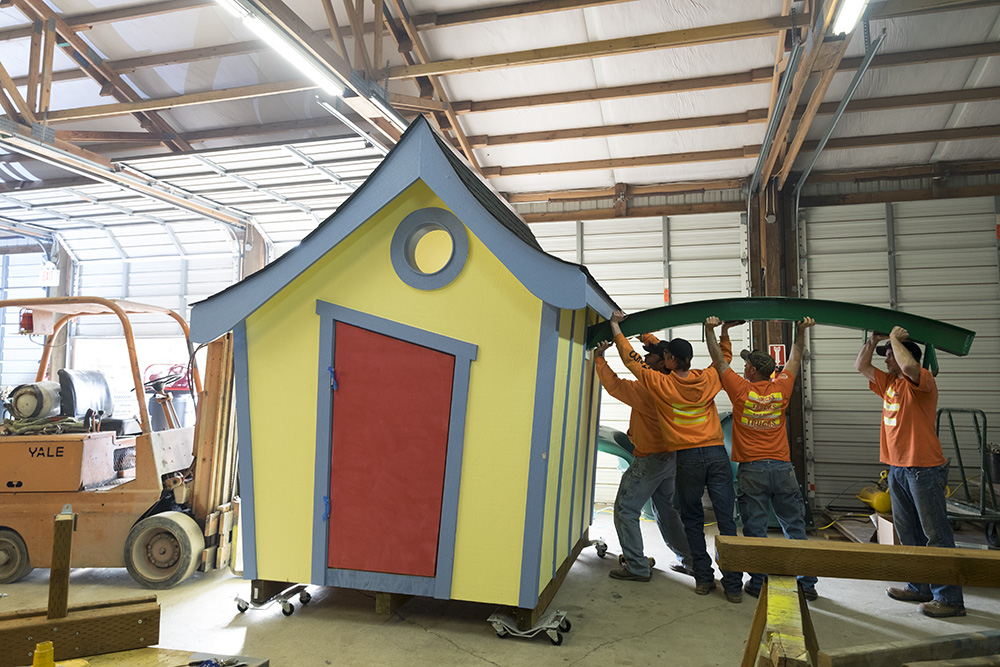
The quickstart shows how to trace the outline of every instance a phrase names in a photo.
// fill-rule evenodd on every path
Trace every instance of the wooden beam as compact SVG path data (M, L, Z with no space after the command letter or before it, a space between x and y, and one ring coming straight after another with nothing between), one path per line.
M37 110L39 77L41 69L41 54L43 38L43 26L42 21L36 19L32 21L33 27L30 39L30 46L26 103L33 110Z
M331 0L321 0L327 19L330 29L331 35L334 36L336 44L339 50L340 54L346 62L350 63L350 57L345 44L342 32L333 7Z
M700 151L693 151L681 153L592 160L515 166L509 167L486 167L482 169L484 176L493 177L583 171L677 164L738 159L751 159L756 157L760 149L760 145L751 145L740 148Z
M914 661L937 660L955 660L973 656L994 655L1000 653L1000 630L984 630L977 632L943 635L921 640L903 640L877 644L854 646L826 651L819 651L817 661L818 667L886 667L900 665ZM950 663L944 663L939 667L955 667L959 664Z
M645 84L639 84L538 95L530 95L518 97L492 100L454 102L453 107L458 114L506 110L534 107L637 97L643 96L695 91L765 83L770 80L770 68L759 68L748 72L694 78Z
M384 19L384 4L383 0L372 0L375 11L374 17L373 66L376 70L380 70L384 68L382 63L383 55ZM385 66L389 65L387 60Z
M766 122L766 110L760 109L746 112L660 121L579 128L500 135L471 135L467 138L472 146L485 146L504 145L574 139L617 136L694 129L704 129Z
M815 172L809 176L809 182L838 182L842 181L861 182L870 182L880 180L898 180L933 175L937 168L941 168L952 174L986 174L1000 172L1000 161L994 160L963 162L943 162L932 165L919 165L889 168L877 168L850 170L834 170L822 172Z
M61 110L49 112L48 117L49 121L64 121L117 116L143 111L161 110L209 103L261 97L315 89L317 85L309 81L300 80L293 81L263 84L188 94L169 98L155 99Z
M658 216L746 211L746 199L738 201L714 202L637 207L628 207L626 218ZM537 213L522 214L522 218L529 223L566 221L615 219L615 209L611 208L591 209L546 213Z
M999 3L993 0L886 0L879 3L872 3L869 18L873 20L878 19L900 17L944 11L962 9L997 6Z
M448 107L443 101L419 97L399 93L389 92L389 99L390 103L394 108L401 109L414 110L419 112L432 111L445 111Z
M444 112L453 134L458 141L465 156L475 170L482 171L479 163L471 146L468 141L455 113L448 102L448 97L438 77L434 76L428 76L436 97L445 104ZM426 63L429 59L429 55L408 13L403 0L389 0L410 40L417 57L418 63Z
M727 571L755 571L775 575L791 575L806 574L822 577L898 581L925 581L943 584L1000 587L1000 552L969 549L957 549L803 540L789 540L778 538L757 538L733 536L718 536L715 541L720 569Z
M964 127L934 130L896 133L892 134L868 135L834 138L828 141L826 149L840 149L913 144L1000 137L1000 125ZM806 146L810 149L814 148L817 142L807 142Z
M362 0L341 0L348 16L349 25L354 42L354 67L363 71L369 80L374 79L372 65L365 46L363 25L364 21Z
M815 84L807 104L799 119L795 134L783 158L783 164L778 174L778 190L783 187L822 103L826 93L838 70L838 66L846 51L850 42L850 35L845 35L839 41L829 40L823 44L823 49L828 52L817 59L817 65L820 69L821 73L818 80Z
M57 37L53 20L42 21L43 33L43 47L39 99L37 108L40 116L45 118L50 106L54 53Z
M81 39L43 0L13 0L14 4L27 16L37 17L55 24L55 31L66 41L59 43L84 69L87 74L102 86L109 84L115 92L116 98L122 101L138 101L140 97L117 73L110 69L88 44ZM145 112L140 118L140 122L144 121L167 135L175 136L173 129L154 112ZM171 150L182 149L190 149L189 145L178 139L173 139L165 143Z
M0 96L7 94L19 113L19 117L24 119L28 123L36 122L33 110L21 95L13 81L1 62L0 65Z
M61 16L67 25L77 30L89 30L95 26L118 21L123 21L154 16L169 12L216 5L215 0L167 0L163 2L145 3L125 8L91 12L69 16ZM25 38L30 35L32 27L18 27L0 30L0 41Z
M878 192L815 196L802 196L800 206L807 207L911 201L924 201L940 199L982 197L989 196L1000 196L1000 185L996 184L952 187L930 187L914 190L901 190Z
M158 144L164 139L160 133L142 132L102 131L80 130L56 130L56 138L73 143L102 142L131 142L145 144Z
M622 3L630 0L537 0L508 5L461 11L443 14L418 16L413 17L416 24L422 28L429 23L432 27L441 27L463 25L487 21L537 15L546 13Z
M47 609L47 619L54 620L65 618L68 612L68 604L69 582L73 532L76 526L76 514L60 513L54 517L54 531L52 555L50 570L49 593Z
M431 62L416 65L391 67L385 72L390 79L410 78L422 75L439 75L483 71L492 69L560 62L642 52L652 50L706 44L772 35L777 31L791 26L789 17L777 16L768 18L620 38L474 57ZM798 17L799 22L806 23L811 19L807 13Z
M626 195L630 197L686 193L701 193L712 190L739 189L746 184L747 179L721 179L723 180L699 181L645 185L627 185ZM609 199L615 196L615 189L613 187L581 190L551 191L512 193L505 195L506 199L513 203L568 201L585 201L599 199Z

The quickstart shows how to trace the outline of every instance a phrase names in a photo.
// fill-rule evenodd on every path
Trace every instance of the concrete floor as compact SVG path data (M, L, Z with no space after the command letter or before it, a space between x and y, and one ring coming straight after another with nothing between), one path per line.
M277 606L239 614L233 598L249 599L249 583L227 572L199 573L175 589L156 593L162 608L159 648L268 658L272 666L376 665L497 666L544 665L588 666L670 664L681 658L690 667L739 664L756 602L745 595L743 604L727 603L720 589L707 597L693 594L693 579L665 569L673 560L652 523L643 522L647 551L659 564L650 583L620 582L606 575L616 564L619 551L610 513L598 513L590 535L608 542L609 556L600 560L592 547L584 550L549 608L567 611L572 627L561 646L553 646L543 634L532 639L498 638L486 620L495 608L490 605L414 598L389 617L376 616L374 593L311 587L312 600L306 607L296 601L294 615L285 618ZM826 649L1000 628L1000 589L966 588L967 617L937 620L921 616L915 605L893 601L883 591L891 582L828 579L819 581L820 600L809 604L820 647ZM147 595L122 569L82 569L71 573L70 604ZM0 586L0 612L46 606L48 570L36 570L19 583ZM94 661L98 664L177 665L184 661L162 657L158 660Z

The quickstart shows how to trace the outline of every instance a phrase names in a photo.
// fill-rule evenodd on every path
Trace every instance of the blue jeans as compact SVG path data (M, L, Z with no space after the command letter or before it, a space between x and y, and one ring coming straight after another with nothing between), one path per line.
M643 553L643 542L640 526L641 511L647 500L651 500L656 523L665 542L685 567L692 568L692 562L684 527L673 503L676 473L676 456L672 453L658 453L635 458L622 477L614 506L614 522L628 570L643 577L650 574L649 562Z
M901 543L908 546L926 546L955 548L953 533L947 515L945 488L947 484L948 463L938 467L901 467L891 466L888 478L894 527ZM934 599L950 606L964 607L962 588L956 585L943 585L911 582L907 584L908 589L926 596L932 594Z
M724 445L677 450L677 485L681 515L693 559L693 566L696 582L700 584L714 582L714 573L712 558L708 555L704 531L704 512L702 504L703 491L707 487L720 534L736 536L737 530L733 512L735 498L731 463ZM722 571L722 583L726 592L734 595L742 591L742 572Z
M806 540L806 529L803 498L795 474L793 465L789 462L777 460L759 460L740 463L737 472L737 504L743 524L743 535L747 537L767 537L767 526L771 506L786 538ZM761 573L751 573L747 588L753 592L759 592L765 576ZM798 580L805 591L815 590L817 577L799 575Z

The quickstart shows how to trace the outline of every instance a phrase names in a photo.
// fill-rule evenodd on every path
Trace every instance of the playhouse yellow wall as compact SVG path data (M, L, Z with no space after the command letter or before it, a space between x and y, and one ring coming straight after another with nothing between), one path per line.
M424 183L416 182L246 319L257 566L258 579L310 582L314 513L323 509L315 506L313 480L316 452L317 361L320 325L315 302L321 300L478 345L478 358L472 363L465 430L451 598L505 604L518 604L534 394L542 305L470 231L468 260L461 274L451 284L431 292L410 287L397 278L390 261L390 242L397 224L410 212L426 207L448 208Z

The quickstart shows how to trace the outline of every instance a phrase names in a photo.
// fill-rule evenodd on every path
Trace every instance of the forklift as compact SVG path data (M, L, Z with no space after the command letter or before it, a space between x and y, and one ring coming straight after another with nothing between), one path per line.
M50 568L54 533L52 517L69 505L78 517L70 567L126 567L130 575L146 588L168 589L182 582L203 564L207 534L218 540L218 511L206 503L206 486L195 484L195 474L235 478L234 446L231 441L202 457L197 449L207 440L196 435L202 415L198 413L195 426L182 426L165 388L177 375L143 380L138 363L131 316L161 315L174 319L184 334L190 356L190 376L199 398L203 396L201 381L184 318L169 309L126 301L81 297L0 300L0 308L21 308L21 333L46 333L35 382L13 388L3 404L9 416L0 428L0 583L12 583L26 576L35 567ZM102 370L48 369L56 336L73 319L92 316L117 316L122 329L139 413L127 419L115 419L111 389ZM163 411L162 430L154 430L149 412L156 406ZM146 392L154 395L147 409Z

